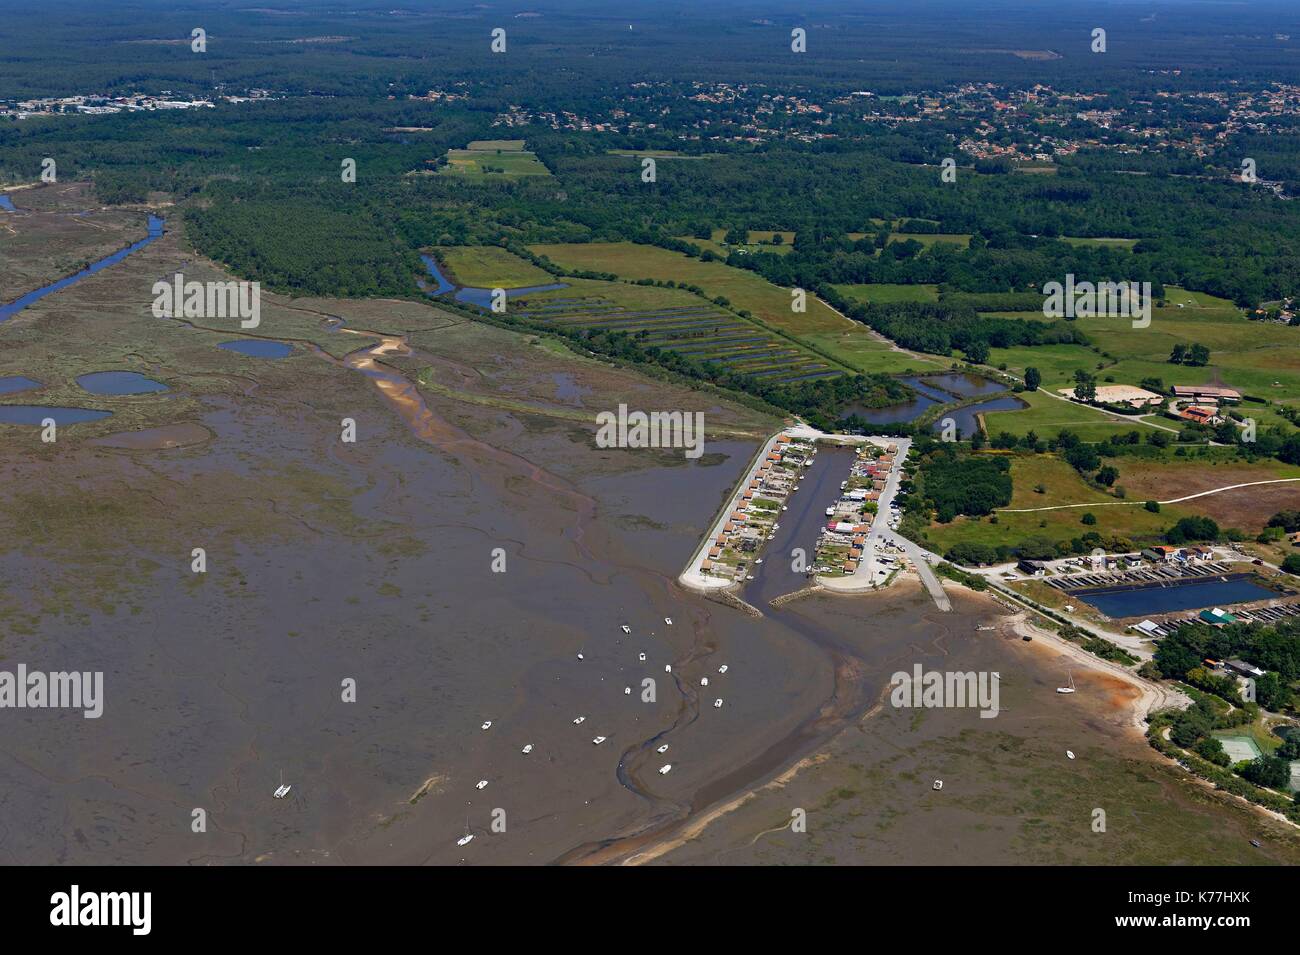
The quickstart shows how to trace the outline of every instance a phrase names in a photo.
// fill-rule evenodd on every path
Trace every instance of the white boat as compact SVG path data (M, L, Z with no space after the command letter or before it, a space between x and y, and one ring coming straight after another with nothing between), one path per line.
M582 652L578 652L577 655L577 659L581 661L584 660L584 655Z
M670 664L666 664L664 670L665 668L665 672L669 672L670 673L672 669Z
M774 523L772 529L774 533L777 529L778 531L780 527L779 523Z
M529 743L524 746L522 750L521 749L522 754L530 754L533 750L533 744Z
M666 764L658 770L658 774L664 775L668 774L671 770L672 767L671 764Z
M622 631L626 634L630 634L630 626L626 624L621 626Z
M477 782L476 785L476 789L481 790L487 787L489 781L485 779Z
M825 510L825 516L830 517L834 515L835 511L834 507L827 507Z
M466 845L474 839L474 835L470 830L467 817L467 820L465 834L457 841L457 845L462 847Z
M843 490L847 488L848 482L846 481L842 481L839 489Z
M670 626L674 624L671 617L665 617L664 620L665 624Z
M631 688L632 687L628 686L624 688L624 694L626 695L630 695L631 693Z
M707 686L708 684L708 679L707 677L703 677L702 676L700 685L703 686Z
M585 721L585 716L579 716L572 721L574 725L578 725Z
M943 781L939 779L935 779L933 783L933 789L936 791L942 790L943 786Z
M1066 752L1067 757L1071 760L1075 760L1075 755L1072 751L1068 750Z
M754 576L752 574L746 576L746 580L754 580Z
M761 564L763 563L763 559L761 558L756 558L755 560L755 564Z
M492 724L492 720L486 720L481 725L481 729L486 731L491 728Z
M716 698L713 704L714 708L721 708L723 704L722 698Z
M592 739L593 745L599 745L605 741L608 738L604 736L597 736Z
M273 794L273 798L280 799L285 798L289 793L292 787L292 784L286 785L283 780L283 771L281 771L281 782Z
M1076 692L1072 679L1072 673L1067 670L1069 686L1055 688L1058 694L1072 694Z
M724 664L719 667L718 673L725 674L728 670L728 665Z
M783 504L782 509L782 511L788 511L788 506L784 506Z
M668 744L664 744L657 748L656 752L660 754L664 753L668 750L669 746Z
M640 652L638 657L640 662L646 662L647 657L645 652Z

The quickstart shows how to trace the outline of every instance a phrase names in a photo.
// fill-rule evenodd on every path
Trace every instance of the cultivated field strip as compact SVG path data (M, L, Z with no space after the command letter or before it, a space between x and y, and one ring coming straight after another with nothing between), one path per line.
M598 296L519 300L513 313L522 317L578 329L626 332L644 346L670 350L697 362L712 362L732 372L780 384L835 377L843 373L812 353L755 325L708 304L636 309L626 307Z

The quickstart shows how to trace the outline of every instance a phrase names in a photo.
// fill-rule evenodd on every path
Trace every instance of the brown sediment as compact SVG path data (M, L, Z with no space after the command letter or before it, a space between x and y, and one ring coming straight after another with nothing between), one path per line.
M1104 660L1032 622L1027 612L1020 612L1005 622L1013 634L1033 637L1029 645L1039 655L1049 653L1068 658L1069 666L1082 666L1085 685L1102 693L1109 710L1120 717L1119 722L1137 735L1144 735L1147 717L1155 710L1185 705L1187 699L1178 691L1144 679L1121 665Z
M697 790L688 806L669 807L665 801L659 799L660 817L634 832L593 843L578 846L556 859L556 863L588 865L650 861L692 837L715 819L740 806L768 786L780 784L794 776L800 769L824 758L808 752L825 745L844 729L857 725L879 706L879 693L873 698L868 696L868 663L840 643L830 631L792 612L775 609L772 614L814 645L832 663L833 681L831 693L810 716L743 765L712 780ZM939 640L948 631L938 620ZM781 774L762 784L776 772Z
M577 491L566 482L523 457L500 449L472 437L433 412L413 382L395 369L379 360L384 357L411 357L416 354L404 337L344 326L341 319L332 318L330 325L338 332L377 339L377 344L348 353L341 360L334 358L312 343L303 343L312 353L333 363L365 374L418 438L444 451L468 453L483 463L490 462L516 471L523 470L527 479L555 493L569 498L577 504L578 518L571 529L575 546L584 557L592 556L582 542L585 524L594 519L596 507L594 499Z
M88 440L87 445L128 450L159 450L191 446L203 443L213 438L212 432L198 422L183 422L175 424L131 432L120 432Z

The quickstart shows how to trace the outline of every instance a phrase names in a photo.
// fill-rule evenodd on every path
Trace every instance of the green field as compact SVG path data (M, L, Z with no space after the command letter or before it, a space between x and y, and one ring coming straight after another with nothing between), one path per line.
M1077 237L1061 236L1061 241L1076 246L1116 247L1131 248L1140 240L1128 238L1108 237Z
M1070 465L1053 455L1018 454L1014 456L1012 466L1013 496L1009 508L1036 508L1067 504L1089 504L1093 507L1022 513L996 512L997 521L961 517L947 524L932 524L926 531L928 541L942 553L959 542L1013 546L1026 538L1041 537L1056 541L1069 541L1091 530L1105 538L1122 537L1135 543L1155 539L1187 512L1173 506L1166 507L1159 513L1146 512L1140 501L1123 502L1088 485ZM1097 519L1095 526L1081 523L1084 513L1091 513ZM1034 490L1041 485L1045 493Z
M634 335L640 345L674 351L699 362L711 362L736 373L748 374L774 382L799 381L833 377L845 373L843 368L789 338L774 333L756 321L746 320L686 290L592 280L570 279L564 289L538 293L511 303L511 314L564 329L610 329Z
M711 297L724 296L735 309L749 311L762 323L827 352L832 359L862 372L901 372L912 368L930 370L951 364L942 358L915 358L894 349L890 343L878 339L866 327L840 316L824 303L809 294L805 314L791 312L791 291L772 284L755 274L716 262L704 262L656 247L623 242L532 246L530 250L566 267L609 272L631 279L648 278L697 285Z
M989 412L984 416L987 433L994 435L1004 431L1021 436L1032 430L1042 439L1050 438L1063 429L1071 431L1087 442L1105 440L1113 434L1136 430L1144 434L1151 427L1139 421L1115 417L1094 409L1045 394L1041 391L1023 392L1018 396L1029 404L1029 408L1014 410Z
M802 335L801 339L826 352L833 354L838 360L864 373L877 373L898 374L914 372L927 373L948 369L952 362L939 356L913 355L897 349L888 341L876 338L859 327L855 327L836 332L821 332Z
M504 249L493 246L477 246L473 247L440 247L435 250L436 256L450 274L452 279L462 285L487 288L514 288L551 283L555 280L553 276Z
M698 285L711 297L725 297L734 308L747 310L766 323L796 334L827 331L842 331L850 321L836 315L827 305L811 295L807 296L807 312L793 313L791 290L774 285L754 273L730 267L720 262L705 262L653 246L622 242L544 245L532 246L530 250L565 267L613 273L628 279L651 279Z
M680 240L692 243L702 250L706 249L725 259L734 251L748 253L764 252L785 255L793 249L794 232L781 232L766 230L750 230L747 234L747 243L740 245L728 245L723 241L727 231L723 229L714 229L710 239L703 239L693 236L678 236ZM783 242L778 245L772 243L773 236L782 235Z
M901 242L909 240L914 240L926 247L941 243L953 244L965 248L969 246L971 234L913 233L891 232L889 236L889 242Z
M832 286L835 290L846 297L865 303L886 304L900 302L938 302L938 286L929 284L910 285L898 284L846 284Z
M523 149L524 140L481 140L470 142L466 149L449 149L447 155L447 163L438 171L444 175L454 175L475 178L538 176L550 176L550 171L537 158L534 153Z
M1074 323L1109 360L1085 346L1061 345L991 350L991 364L1005 363L1009 370L1020 375L1029 364L1041 370L1044 387L1063 387L1081 367L1103 379L1110 376L1117 383L1137 384L1145 377L1159 378L1167 385L1220 384L1267 400L1290 404L1300 403L1300 328L1250 321L1230 303L1206 294L1167 287L1169 307L1153 309L1151 325L1136 329L1128 319L1083 318ZM1203 367L1170 364L1167 360L1174 344L1199 342L1211 350L1210 364ZM1036 313L991 313L1011 318L1042 320ZM1262 421L1275 417L1256 404Z

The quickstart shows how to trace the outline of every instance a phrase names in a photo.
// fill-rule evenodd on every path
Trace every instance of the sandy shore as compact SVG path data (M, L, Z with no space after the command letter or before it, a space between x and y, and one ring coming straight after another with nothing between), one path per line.
M1138 694L1132 705L1129 725L1140 734L1145 734L1145 726L1148 716L1155 711L1172 707L1186 707L1191 701L1180 692L1144 679L1122 665L1101 659L1073 643L1033 623L1027 611L1014 615L1006 621L1016 635L1040 641L1075 662L1082 668L1115 677L1136 690Z

